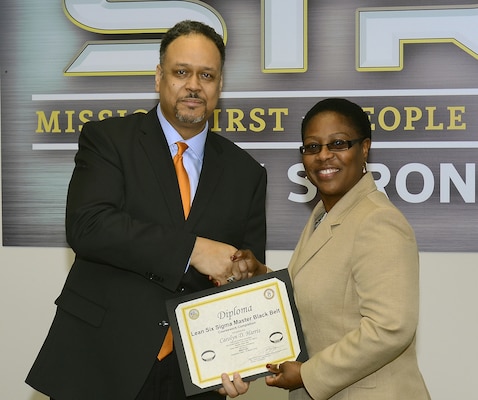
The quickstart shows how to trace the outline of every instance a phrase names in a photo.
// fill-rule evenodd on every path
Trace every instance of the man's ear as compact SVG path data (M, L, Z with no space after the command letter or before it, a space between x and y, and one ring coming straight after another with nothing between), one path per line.
M155 91L159 93L160 91L160 83L162 76L163 73L162 68L160 64L158 64L156 68L155 79Z

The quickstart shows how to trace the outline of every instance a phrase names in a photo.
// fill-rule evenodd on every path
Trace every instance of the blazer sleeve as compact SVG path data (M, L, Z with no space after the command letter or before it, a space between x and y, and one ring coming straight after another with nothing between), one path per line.
M342 338L315 354L301 366L301 373L305 387L313 399L327 399L336 393L376 371L399 356L414 340L418 319L418 252L413 230L400 212L392 207L377 208L363 218L356 230L352 254L352 276L358 298L360 322L358 326L345 334Z
M130 212L127 195L128 191L140 191L148 185L131 187L133 179L125 180L126 168L139 169L138 176L146 169L144 157L132 156L135 147L134 134L142 116L134 116L131 118L113 119L99 123L95 122L85 124L79 139L79 149L75 158L75 166L68 190L66 216L66 228L67 240L77 256L91 262L104 264L144 275L154 272L157 277L156 282L170 290L175 290L181 280L195 241L196 236L184 229L183 225L174 223L168 215L168 211L152 204L153 200L148 198L149 193L138 193L130 195L136 198L136 209L141 209L142 217ZM153 180L150 186L158 184Z

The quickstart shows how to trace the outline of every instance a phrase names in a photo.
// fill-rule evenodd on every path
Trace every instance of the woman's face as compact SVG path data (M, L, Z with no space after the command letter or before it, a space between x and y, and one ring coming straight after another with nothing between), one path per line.
M363 177L363 166L367 159L371 142L368 138L355 144L347 150L332 152L326 146L322 146L319 153L302 156L303 162L308 178L318 189L327 212ZM330 111L324 111L313 117L305 128L303 142L305 146L312 144L319 144L324 145L338 139L347 140L353 140L361 137L359 133L351 126L346 117L338 113Z

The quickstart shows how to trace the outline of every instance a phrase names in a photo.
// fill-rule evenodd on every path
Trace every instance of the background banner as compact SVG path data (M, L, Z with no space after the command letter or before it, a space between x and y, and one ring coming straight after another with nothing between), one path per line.
M268 250L293 249L309 214L318 199L315 188L305 180L299 152L301 118L312 105L325 97L346 97L362 106L371 115L373 144L369 164L379 187L407 217L415 230L421 251L478 252L478 207L476 202L478 137L478 4L468 1L387 1L358 1L308 0L176 1L48 0L39 2L6 0L2 4L0 31L3 246L66 246L64 228L65 200L79 133L84 122L149 110L158 103L154 89L154 75L162 33L181 19L199 19L213 26L226 38L227 56L223 94L210 124L211 129L237 143L266 167L268 174Z

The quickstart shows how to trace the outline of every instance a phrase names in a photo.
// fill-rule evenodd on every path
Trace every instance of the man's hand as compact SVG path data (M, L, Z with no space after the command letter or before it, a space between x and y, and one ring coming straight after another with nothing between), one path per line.
M190 264L201 273L209 276L212 281L217 285L222 285L230 282L234 280L240 280L248 277L248 273L247 266L243 263L233 262L232 258L237 250L234 246L220 242L200 237L197 237L191 256Z
M232 398L234 398L242 394L246 393L249 387L250 382L244 382L237 372L233 374L233 381L230 381L228 374L224 373L221 376L223 387L218 390L219 394L226 396L226 395Z

